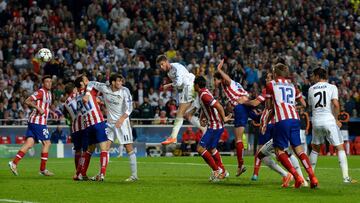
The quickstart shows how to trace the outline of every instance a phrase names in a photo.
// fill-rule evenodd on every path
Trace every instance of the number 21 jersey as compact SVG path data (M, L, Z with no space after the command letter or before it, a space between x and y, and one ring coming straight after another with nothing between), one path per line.
M312 124L315 126L322 126L336 121L332 113L332 107L331 103L332 99L337 99L338 101L338 90L336 86L328 83L329 82L319 82L309 88L309 94L308 92L309 97L308 102L312 109Z

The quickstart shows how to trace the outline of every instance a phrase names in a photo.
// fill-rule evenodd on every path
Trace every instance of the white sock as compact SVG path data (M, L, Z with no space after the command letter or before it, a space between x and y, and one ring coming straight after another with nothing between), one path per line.
M271 169L278 173L283 177L287 176L287 172L276 163L270 156L265 156L267 157L264 157L261 161Z
M119 156L122 157L123 156L123 152L124 146L125 145L121 144L119 146Z
M293 166L296 170L299 175L303 178L304 178L299 162L297 158L292 154L291 154L289 158Z
M315 174L315 169L317 162L318 156L318 152L317 152L313 150L312 150L310 154L310 161L312 168Z
M343 177L343 178L347 178L349 176L348 173L348 166L346 154L344 150L339 150L338 153L338 157L340 166L342 171Z
M178 118L178 116L175 120L171 135L169 135L173 138L177 138L179 132L184 120L183 118Z
M302 146L305 154L308 155L308 148L307 143L303 143Z
M199 118L195 116L192 116L190 120L190 123L199 129L203 132L205 132L206 128L202 126L201 126Z
M345 150L347 155L350 155L350 144L347 140L345 143L344 141Z
M136 156L134 151L130 151L132 152L128 153L130 165L131 173L131 175L137 178L138 178L137 173L137 163Z

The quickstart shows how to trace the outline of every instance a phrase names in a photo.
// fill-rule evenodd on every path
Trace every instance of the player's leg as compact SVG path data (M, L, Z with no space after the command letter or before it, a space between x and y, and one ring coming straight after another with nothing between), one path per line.
M211 153L214 160L218 167L220 167L222 171L221 175L219 177L220 179L227 178L229 175L229 173L225 168L223 164L221 156L218 150L217 151L217 146L222 133L224 132L224 128L215 130L214 131L211 142L208 148Z
M343 138L344 144L344 149L346 153L347 156L351 155L350 154L350 147L349 138L349 134L348 130L340 130L341 133Z
M305 154L301 145L300 134L300 124L299 120L297 120L293 119L288 122L288 124L290 127L290 135L289 139L290 143L294 150L297 156L300 160L302 164L309 176L311 184L311 188L316 188L318 184L318 181L314 173L309 159L307 155Z
M259 150L263 145L258 144L258 149L254 157L254 169L253 174L251 180L256 181L258 179L258 175L261 165L261 159L259 155L260 155L259 152Z
M183 118L186 111L191 105L190 101L189 103L180 103L178 108L174 124L171 134L167 139L167 140L161 143L161 144L165 145L175 143L177 142L177 137L181 127L182 127L184 119L185 118Z
M81 131L77 131L79 132L75 132L71 134L71 139L74 147L73 148L75 152L74 161L75 166L75 170L77 170L82 153L81 146Z
M27 137L26 141L17 153L13 160L8 163L9 165L10 170L14 173L13 174L17 176L18 175L17 166L20 161L25 155L30 148L32 148L35 142L34 138L32 137Z
M184 118L189 121L192 125L201 130L203 133L204 134L206 130L206 127L201 126L200 121L200 119L196 116L194 114L197 110L197 109L194 105L193 107L194 101L191 106L185 113Z
M238 104L240 105L235 106L234 109L234 128L235 138L237 157L238 165L237 172L236 176L239 176L246 171L246 167L243 165L244 163L243 157L244 149L242 138L248 118L248 114L247 110L244 105Z
M300 164L298 160L294 154L288 150L287 152L290 160L293 166L301 177L305 180L304 176L301 169ZM304 181L303 186L308 187L308 185L307 181Z
M133 144L124 144L124 146L128 155L129 159L130 166L131 172L131 176L124 181L131 182L138 180L137 167L137 161L135 152L133 148Z
M54 174L48 170L46 169L46 165L48 158L48 154L51 144L50 140L42 140L42 146L41 159L40 170L40 174L46 176L53 176Z
M333 126L329 126L330 137L329 135L327 138L329 142L329 143L336 147L336 148L338 152L338 158L340 167L342 171L343 178L343 182L346 183L353 183L357 182L356 180L352 180L349 176L348 169L348 165L347 158L344 146L343 137L340 130L337 125L331 125Z
M219 171L219 167L216 163L210 152L207 149L207 148L210 144L214 129L207 129L206 132L201 139L199 143L197 148L197 152L201 155L204 160L209 166L212 170L212 175L210 180L216 180L219 176L221 171Z
M308 149L306 139L306 131L304 130L300 130L300 136L301 144L305 153L308 154Z

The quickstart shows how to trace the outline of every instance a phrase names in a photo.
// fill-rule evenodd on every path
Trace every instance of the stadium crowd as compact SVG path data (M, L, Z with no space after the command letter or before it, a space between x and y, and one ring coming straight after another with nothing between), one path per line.
M359 117L360 111L360 14L359 4L354 1L337 1L313 0L304 2L300 0L280 1L263 0L259 1L233 0L218 1L190 0L157 1L147 0L124 1L116 0L84 0L80 1L52 0L29 1L11 0L0 0L0 119L4 119L2 125L26 124L26 121L15 121L11 119L26 119L31 111L24 101L26 97L39 87L41 75L48 74L53 75L53 102L51 109L58 113L61 123L65 122L61 112L61 103L67 96L64 91L65 84L86 71L91 80L105 82L113 72L121 72L126 78L126 85L132 91L135 107L132 118L155 118L155 123L164 124L176 115L176 92L162 89L162 85L168 83L169 79L157 67L155 63L156 56L163 53L172 61L180 62L196 75L207 75L209 87L214 87L212 78L219 60L225 56L226 62L224 69L235 81L239 81L255 98L264 86L266 73L277 59L282 58L291 70L293 79L306 97L311 77L310 72L319 65L329 71L329 81L339 87L339 95L342 108L353 117ZM47 64L41 64L34 55L43 46L53 51L54 60ZM222 97L223 93L215 90L216 97Z

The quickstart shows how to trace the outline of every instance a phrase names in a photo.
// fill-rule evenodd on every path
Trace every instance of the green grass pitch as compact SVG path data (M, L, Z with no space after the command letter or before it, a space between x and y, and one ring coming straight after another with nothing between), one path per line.
M253 168L253 157L245 157L245 163L248 169L246 173L238 178L234 176L236 169L236 157L223 157L225 165L230 173L230 179L217 183L209 183L210 170L200 157L142 158L138 158L139 182L129 183L122 181L129 176L129 166L127 158L111 158L109 165L105 182L76 182L71 179L74 171L73 159L49 159L47 168L55 173L55 177L43 177L38 174L38 170L40 159L25 158L20 162L18 169L20 174L17 178L11 173L7 165L8 159L0 159L0 202L20 201L37 202L118 202L207 202L317 202L360 202L360 184L343 184L337 157L319 157L316 173L319 180L319 188L315 190L308 188L297 189L280 187L281 179L279 175L262 166L259 176L259 180L254 182L250 180ZM350 175L355 179L360 179L360 156L352 156L348 158ZM91 161L88 175L96 174L99 164L99 159L94 157Z

